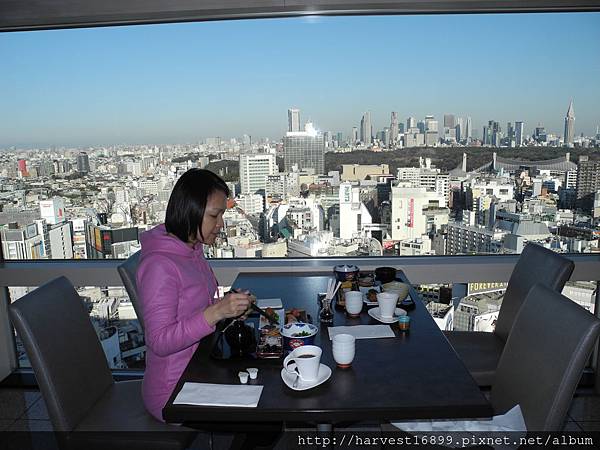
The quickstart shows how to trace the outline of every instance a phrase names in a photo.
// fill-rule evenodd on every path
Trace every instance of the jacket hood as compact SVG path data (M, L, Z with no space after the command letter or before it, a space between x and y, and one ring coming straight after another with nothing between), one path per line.
M141 234L140 239L143 255L148 255L155 252L175 254L188 257L198 256L198 254L203 255L203 245L200 243L196 244L193 248L186 244L176 237L169 235L166 231L165 224L161 224Z

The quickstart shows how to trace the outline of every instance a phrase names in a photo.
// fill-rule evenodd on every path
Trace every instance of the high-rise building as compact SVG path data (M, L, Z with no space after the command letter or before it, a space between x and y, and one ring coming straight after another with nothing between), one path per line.
M571 100L568 109L567 113L565 117L564 140L564 144L568 146L572 146L574 137L574 123L575 119L573 105L573 100Z
M472 120L470 116L467 117L465 133L465 138L467 141L468 144L472 139Z
M18 159L17 163L18 165L18 169L21 174L21 176L26 176L27 174L27 164L25 159Z
M370 112L365 112L363 115L361 120L360 137L361 142L365 145L370 145L372 142L372 130L371 117Z
M73 259L74 255L73 248L73 230L70 222L64 220L64 222L51 225L47 228L49 244L49 254L51 259Z
M353 127L352 129L351 138L352 141L351 144L356 144L356 143L358 140L358 129L357 127Z
M398 138L399 130L399 125L397 112L391 112L390 136L390 139L392 144L396 142Z
M411 128L415 128L417 125L416 119L413 117L408 117L406 123L407 131L411 129Z
M46 220L47 223L52 225L57 224L65 220L65 209L64 202L63 198L54 196L52 199L39 201L40 215L41 218Z
M519 147L523 145L524 139L524 122L520 121L516 121L515 124L515 142L517 147Z
M133 227L113 229L105 225L98 225L87 223L85 224L86 240L86 252L89 259L102 259L127 258L131 253L132 247L139 247L139 231L137 227Z
M425 130L428 131L434 132L438 133L438 121L431 115L427 115L424 120L425 126Z
M90 169L89 162L89 158L86 152L80 152L78 156L77 157L77 171L80 173L85 174L89 173Z
M458 117L456 122L455 131L456 142L460 142L465 139L464 138L464 130L465 132L464 125L464 121L462 117Z
M315 174L324 174L324 157L325 149L323 135L315 130L313 124L309 122L305 127L305 131L301 132L288 132L284 138L284 163L286 172L291 172L293 166L297 166L298 169L304 171L314 171Z
M411 182L405 181L399 181L397 185L392 187L392 214L391 235L393 240L400 240L421 238L427 231L427 218L424 211L429 208L442 208L446 205L444 197L439 195L435 192L429 192L423 187L414 187Z
M443 119L444 121L444 126L445 130L446 128L450 129L451 128L455 128L456 124L456 120L455 115L451 114L445 114Z
M350 239L361 234L364 225L372 223L372 218L368 210L360 198L360 190L358 186L354 186L350 183L340 183L339 192L339 237L343 239Z
M595 193L600 190L600 161L590 161L587 156L580 156L578 161L577 178L577 208L578 208L588 213L592 213Z
M239 175L242 194L254 194L265 190L266 186L266 180L268 176L276 174L278 171L275 154L271 153L261 153L257 154L241 154L239 158Z
M288 109L288 132L300 132L300 110L295 108L292 108Z

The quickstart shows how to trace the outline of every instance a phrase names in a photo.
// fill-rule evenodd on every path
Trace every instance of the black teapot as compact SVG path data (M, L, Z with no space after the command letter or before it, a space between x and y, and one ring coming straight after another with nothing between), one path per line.
M243 320L235 320L234 323L225 330L225 338L231 350L231 356L242 356L256 352L256 340L253 328L245 324Z

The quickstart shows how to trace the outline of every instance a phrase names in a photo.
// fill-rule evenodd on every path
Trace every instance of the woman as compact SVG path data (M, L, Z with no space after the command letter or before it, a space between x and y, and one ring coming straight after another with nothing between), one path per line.
M137 284L140 297L145 325L146 353L146 367L142 389L142 396L146 408L156 418L162 422L162 410L182 373L196 349L200 340L214 331L216 323L223 319L242 315L249 307L250 297L245 293L236 292L227 294L222 300L217 299L217 282L212 271L203 254L203 244L212 245L223 226L223 220L229 189L222 179L210 171L199 169L191 169L182 175L175 185L169 200L164 223L142 234L140 239L142 246L140 264L137 271Z

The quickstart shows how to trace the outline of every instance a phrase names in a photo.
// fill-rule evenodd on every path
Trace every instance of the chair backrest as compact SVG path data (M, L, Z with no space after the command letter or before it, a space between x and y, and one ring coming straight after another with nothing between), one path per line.
M136 275L141 253L140 250L130 256L127 260L118 266L117 269L134 308L138 320L143 330L144 328L143 312L137 292L137 288Z
M46 405L55 431L71 431L100 397L114 382L104 353L85 306L75 289L65 277L60 277L40 287L12 303L9 308L11 319L22 341L29 358Z
M529 242L525 247L511 275L501 306L494 331L497 336L506 341L517 314L525 298L534 284L541 283L560 293L570 277L574 267L574 263L565 257L553 251Z
M519 403L529 431L560 431L587 360L600 332L600 320L577 304L559 293L538 283L531 289L518 314L499 362L491 392L491 402L496 413L503 413Z

